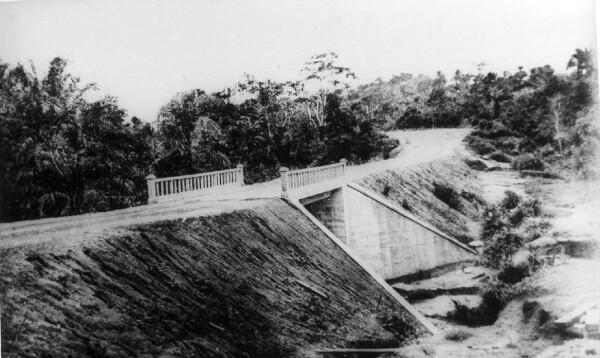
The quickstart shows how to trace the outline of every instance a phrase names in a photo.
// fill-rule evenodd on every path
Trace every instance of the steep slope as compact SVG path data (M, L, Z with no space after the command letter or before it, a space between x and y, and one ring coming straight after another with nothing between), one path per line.
M480 218L480 211L484 205L481 190L476 184L477 177L459 157L451 157L417 165L387 170L371 174L354 182L381 195L395 202L421 219L431 224L443 232L465 243L467 243L478 236L476 221ZM436 183L453 189L458 205L454 208L434 194Z
M109 230L92 238L61 241L57 244L24 245L0 250L0 296L2 307L2 353L4 357L23 356L71 356L106 357L129 356L277 357L303 353L315 347L353 346L399 346L427 331L366 272L298 210L278 198L245 202L243 210L142 224Z

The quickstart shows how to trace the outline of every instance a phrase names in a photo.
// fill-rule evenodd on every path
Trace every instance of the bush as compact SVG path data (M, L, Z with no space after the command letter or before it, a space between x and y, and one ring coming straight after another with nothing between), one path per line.
M518 138L514 137L501 137L503 138L498 138L496 141L496 146L500 149L506 152L511 152L517 149L520 141Z
M433 194L439 199L450 207L456 210L460 209L460 195L453 188L440 183L435 182L433 183L434 187Z
M525 241L523 237L514 232L508 232L504 234L496 236L492 243L484 249L484 256L485 260L490 267L497 268L501 267L504 264L518 251L523 248Z
M528 217L538 217L542 215L543 211L542 205L540 200L536 199L532 199L522 203L521 207Z
M555 148L550 145L545 145L545 146L539 149L538 151L540 155L541 156L545 158L555 155L556 153Z
M505 198L501 201L500 205L502 209L507 210L511 210L517 207L521 202L521 197L515 193L511 191L505 191Z
M473 334L472 333L460 330L455 330L457 331L452 331L447 333L445 337L447 340L461 342L473 336Z
M477 307L471 308L458 301L452 300L455 310L451 312L447 315L448 318L467 325L474 327L493 324L498 317L500 311L505 307L507 302L511 299L514 294L511 286L501 282L492 282L482 290L482 303Z
M538 158L533 155L528 153L529 154L525 154L515 157L512 161L511 167L515 170L543 170L545 166L543 162Z
M460 196L469 202L475 204L485 204L485 202L481 197L474 193L467 191L463 190L462 192L461 190Z
M485 242L490 240L496 235L506 230L508 225L504 218L502 213L497 207L493 206L486 209L483 216L484 220L481 231L480 239Z
M468 143L469 148L479 155L486 155L497 150L490 142L490 141L477 136L471 134L464 139Z
M495 152L491 154L489 158L496 161L504 163L511 163L512 159L510 156L500 151L495 151Z
M548 232L552 225L546 220L527 220L524 224L520 230L521 235L523 236L526 242L530 242L534 240L538 239Z
M479 171L486 171L488 168L486 164L482 161L478 159L465 159L465 162L471 169Z

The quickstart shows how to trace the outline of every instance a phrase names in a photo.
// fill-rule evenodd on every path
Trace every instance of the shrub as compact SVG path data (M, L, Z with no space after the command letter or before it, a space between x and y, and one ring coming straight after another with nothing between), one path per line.
M496 161L504 163L511 163L512 159L512 157L500 151L495 151L495 152L491 154L489 158Z
M498 138L496 141L496 146L500 149L507 152L511 152L517 149L520 141L518 138L514 137L501 137L503 138Z
M515 170L543 170L545 166L541 160L532 154L528 153L529 154L525 154L515 157L512 161L511 167Z
M484 213L484 221L482 225L481 233L480 238L483 242L488 241L497 234L506 230L508 225L504 218L501 211L497 207L493 206L486 209Z
M511 191L505 191L505 198L501 201L500 205L502 209L507 210L511 210L517 207L521 202L521 197L515 193Z
M445 203L450 207L456 210L460 209L460 195L453 188L446 185L439 183L435 182L433 183L434 187L433 194L439 199Z
M525 241L523 237L514 232L508 232L504 234L496 236L492 243L484 249L484 258L488 265L494 268L499 268L505 263L518 251L523 248Z
M468 135L465 140L470 148L476 153L480 155L486 155L497 150L490 142L491 141L476 136Z
M482 161L478 159L465 159L465 162L471 169L479 171L484 171L488 169L487 165Z
M473 336L473 334L472 333L461 330L456 330L454 331L448 332L445 337L447 340L461 342Z
M461 190L460 196L469 202L475 204L485 204L485 202L481 197L474 193L463 190L462 192Z
M503 137L512 137L516 134L503 126L505 125L498 124L500 125L495 125L496 128L488 132L487 137L491 139L497 139Z
M508 218L509 223L514 227L518 227L524 222L527 217L526 213L525 213L521 207L519 207L512 212L511 212Z
M496 320L500 311L505 307L507 302L511 299L514 294L511 286L504 283L495 281L487 285L482 291L482 303L477 307L473 308L469 307L458 301L452 300L455 309L447 315L448 318L467 325L475 327L485 325L492 325Z
M520 231L526 242L530 242L534 240L538 239L544 235L551 228L551 224L546 220L526 220Z
M555 155L556 153L555 148L550 145L546 145L541 148L538 151L540 155L541 156L545 158L548 157Z
M542 215L543 211L542 205L540 200L536 199L532 199L526 201L522 203L521 207L528 217L538 217Z

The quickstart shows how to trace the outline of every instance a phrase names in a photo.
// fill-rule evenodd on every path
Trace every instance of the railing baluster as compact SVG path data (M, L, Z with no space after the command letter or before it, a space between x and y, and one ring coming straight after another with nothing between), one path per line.
M221 171L174 177L156 179L154 175L148 175L147 180L147 186L149 198L148 203L155 203L157 197L200 190L225 185L229 185L233 184L244 185L244 181L243 164L238 164L235 168Z

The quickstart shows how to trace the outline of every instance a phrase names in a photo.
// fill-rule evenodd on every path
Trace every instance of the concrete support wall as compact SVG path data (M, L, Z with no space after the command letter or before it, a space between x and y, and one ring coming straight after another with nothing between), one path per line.
M359 188L348 187L346 191L347 226L346 242L352 251L387 280L393 280L420 272L427 271L443 266L476 259L477 257L469 248L413 217L408 213L402 213L403 210Z
M300 200L300 203L316 218L339 239L346 242L345 205L344 194L345 188L341 188L329 192Z

